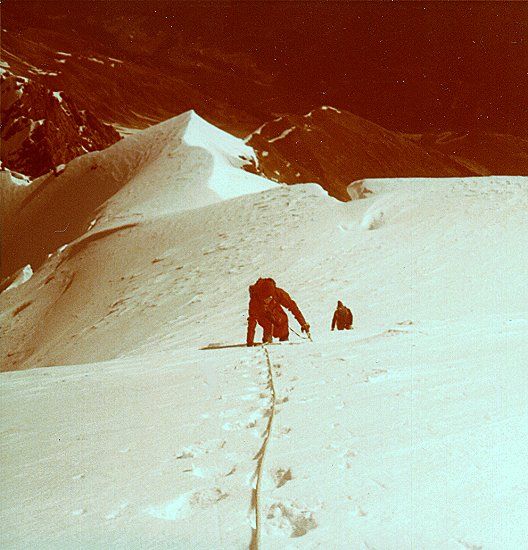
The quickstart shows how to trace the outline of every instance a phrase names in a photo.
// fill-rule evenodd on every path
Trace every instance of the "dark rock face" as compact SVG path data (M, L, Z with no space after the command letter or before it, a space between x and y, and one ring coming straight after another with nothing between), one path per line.
M319 183L331 195L341 200L350 200L346 188L351 182L367 178L398 177L435 177L468 176L478 173L447 154L413 142L401 134L393 132L344 110L323 106L303 116L295 115L285 115L263 125L247 138L247 143L255 149L259 160L258 171L273 181L291 184L303 182Z
M150 43L143 48L135 39L131 44L126 24L120 18L105 23L113 32L103 32L107 45L101 44L93 37L97 35L95 27L90 27L96 35L75 33L68 27L53 31L39 28L38 41L34 39L35 29L2 32L2 58L13 73L29 78L33 82L54 90L63 90L71 100L87 109L126 134L131 129L142 129L192 109L213 124L239 137L246 135L264 121L273 117L274 110L262 106L265 98L275 93L276 87L272 76L258 69L247 56L230 54L221 49L184 43L176 36L165 36L166 46L152 53L150 47L159 42L158 31L149 28ZM133 30L137 38L146 33Z
M10 169L34 178L44 174L61 164L65 164L74 158L88 152L104 149L120 139L118 132L112 127L99 121L91 112L79 110L71 99L63 92L54 92L27 78L14 75L7 71L1 74L1 138L2 142L1 159L3 165Z
M299 134L294 132L268 149L269 159L261 158L262 172L281 182L322 181L321 171L339 179L338 171L328 164L335 161L347 170L342 180L380 176L432 176L484 174L526 175L526 112L521 79L500 87L483 85L481 72L455 80L444 90L444 80L436 81L434 67L421 68L414 79L408 72L411 55L403 56L399 50L396 69L404 72L403 82L390 70L377 78L376 45L372 50L370 31L364 44L352 31L349 37L358 47L344 49L351 73L337 70L342 63L334 55L333 48L313 37L312 44L299 44L292 50L276 46L285 39L296 41L294 35L278 29L290 30L291 18L277 19L268 29L281 40L261 39L261 28L246 41L240 39L240 17L248 18L251 11L227 7L229 3L217 3L221 12L232 9L233 26L213 16L211 2L199 9L196 3L168 2L162 11L148 2L6 2L2 14L2 66L52 90L64 90L68 98L115 126L124 136L192 109L213 124L238 137L244 137L263 123L286 113L301 120L304 113L327 102L342 109L342 122L320 130L307 131L297 140L303 150L286 152L286 146ZM423 55L436 66L442 55L420 51L412 34L404 33L408 53ZM352 138L377 133L378 141L388 140L385 151L372 149L369 140ZM492 105L479 96L479 90L502 96L494 116ZM377 169L373 158L355 162L357 148L362 146L381 161ZM324 146L340 137L345 140L342 151L325 150L330 157L323 159ZM289 126L268 125L271 140ZM306 34L304 8L298 38ZM278 8L291 12L291 3L272 3ZM271 166L271 157L284 156L280 166ZM418 166L405 161L409 154L422 162ZM273 55L268 57L260 46L272 46ZM360 115L345 122L345 113ZM321 46L331 57L320 57ZM352 54L361 58L356 64L349 58ZM313 168L321 157L322 170ZM391 163L399 169L394 174L389 170ZM349 3L354 13L358 3ZM310 155L310 163L299 161ZM259 148L258 137L251 143ZM492 70L487 76L498 79ZM354 128L359 119L365 124ZM318 114L334 115L330 110ZM366 120L374 122L368 129ZM330 60L327 67L321 60Z

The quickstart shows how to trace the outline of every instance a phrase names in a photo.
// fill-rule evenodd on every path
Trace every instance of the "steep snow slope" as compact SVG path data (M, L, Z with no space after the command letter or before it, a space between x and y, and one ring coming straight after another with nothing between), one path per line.
M94 226L44 262L29 281L0 295L1 337L6 344L2 362L10 369L30 369L2 374L4 476L0 488L3 547L40 546L244 548L520 548L528 535L522 516L527 504L525 457L528 451L525 358L528 353L528 308L526 292L528 179L511 177L407 180L368 180L352 184L350 192L367 198L341 204L316 186L273 186L261 193L221 199L227 182L222 152L235 146L204 139L211 127L195 133L188 115L177 165L168 160L174 128L167 122L168 150L155 141L142 158L155 176L144 177L115 160L113 175L116 189ZM247 285L268 274L294 297L313 328L314 341L278 347L201 350L209 342L233 344L245 341ZM330 319L338 298L350 306L356 318L354 331L330 333ZM268 184L242 172L241 194ZM205 202L194 189L216 190ZM249 152L239 147L230 162ZM192 176L196 187L184 187Z
M28 177L16 172L11 171L3 167L0 171L0 218L4 228L4 220L12 215L13 211L20 203L29 191L29 187L32 182Z
M328 198L318 186L283 187L169 216L165 210L155 217L149 199L142 204L143 210L129 208L143 186L128 185L105 206L110 214L82 236L53 255L34 276L26 299L36 306L28 307L10 330L12 338L18 333L23 340L15 347L26 366L109 359L145 344L140 335L151 338L156 347L203 344L205 340L242 340L247 287L258 275L278 273L279 280L312 306L316 332L326 329L328 313L341 293L349 293L364 322L375 327L409 318L454 319L519 308L525 301L523 280L528 237L525 230L526 181L518 177L433 180L368 180L359 183L372 192L367 199L344 204ZM30 318L35 334L29 335L23 319ZM196 323L207 325L207 334L196 330ZM115 334L122 332L126 341L116 341ZM117 214L117 203L121 199L123 215ZM38 326L44 330L40 349ZM75 311L75 320L63 313ZM37 290L45 283L46 293ZM64 342L65 333L72 345ZM150 198L146 187L143 197ZM39 359L30 357L35 350ZM219 324L211 322L218 315Z
M17 207L11 205L12 215L6 217L3 239L2 272L4 276L26 264L39 265L48 254L83 234L89 229L93 232L106 225L115 226L124 217L140 218L196 207L243 194L268 189L275 184L237 168L254 160L253 150L240 140L214 127L190 111L121 141L106 150L85 155L73 160L60 175L40 179L33 183L31 191ZM197 135L207 136L199 144Z

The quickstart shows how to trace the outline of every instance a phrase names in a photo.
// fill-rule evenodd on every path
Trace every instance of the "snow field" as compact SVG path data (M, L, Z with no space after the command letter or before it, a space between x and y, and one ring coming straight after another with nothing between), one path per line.
M528 179L507 177L430 180L364 180L368 198L344 204L330 198L316 185L259 187L251 174L237 172L246 147L203 125L191 115L176 119L132 136L106 150L105 175L89 181L114 186L116 192L100 205L75 212L71 223L81 229L61 240L42 241L51 255L25 283L0 296L0 335L10 343L3 356L9 369L29 369L2 374L2 450L6 473L1 482L2 547L248 548L521 548L528 535L522 516L528 502L524 461L527 451L526 369L528 322L526 287ZM244 342L249 285L261 276L271 276L294 297L312 327L314 343L258 348L199 349L212 342L232 344ZM338 298L352 308L354 331L330 332L332 313ZM69 163L54 192L59 194L85 172L81 161Z

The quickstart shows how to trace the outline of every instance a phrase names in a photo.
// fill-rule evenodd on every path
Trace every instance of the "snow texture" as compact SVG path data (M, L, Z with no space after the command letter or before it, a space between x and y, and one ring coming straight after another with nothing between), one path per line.
M30 265L27 265L15 274L13 282L9 284L9 286L4 291L8 291L18 287L28 281L33 275L33 271Z
M84 232L67 238L63 251L48 258L25 284L0 295L1 338L7 343L1 384L2 418L1 544L3 548L400 548L524 548L526 541L528 426L527 390L528 310L526 294L528 179L512 177L376 180L361 182L372 192L362 199L341 204L315 185L279 186L239 169L254 153L242 142L209 125L191 112L129 137L92 157L99 169L88 170L88 159L74 159L53 183L61 193L75 183L114 186L114 195L81 216ZM312 327L313 343L291 335L293 345L199 349L212 342L235 344L245 341L248 287L260 276L271 276L294 297ZM354 330L329 332L336 301L341 299L354 313ZM46 253L55 251L57 241L43 241Z

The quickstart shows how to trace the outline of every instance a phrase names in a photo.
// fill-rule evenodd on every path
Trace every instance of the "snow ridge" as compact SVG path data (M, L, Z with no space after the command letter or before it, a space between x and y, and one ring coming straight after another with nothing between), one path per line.
M78 238L85 232L89 221L98 218L101 226L115 227L115 218L154 218L173 213L197 208L276 187L275 183L240 168L257 162L252 148L239 139L213 126L201 118L192 110L119 141L104 151L79 157L67 164L64 170L57 170L53 178L44 181L27 196L19 192L10 197L10 212L22 200L16 220L10 219L6 226L6 242L16 250L11 264L3 266L5 277L27 263L37 268L47 255L62 245ZM68 210L60 209L65 200L71 200L74 207ZM78 200L79 195L86 198L82 201Z
M131 208L139 209L152 215L159 215L163 212L172 212L192 209L272 188L274 184L264 178L241 169L245 165L256 163L256 155L252 148L239 139L210 124L191 110L124 140L121 164L125 166L136 165L135 173L128 180L120 193L111 199L122 209L124 193ZM109 160L115 161L114 151L109 150Z
M208 183L209 187L223 199L233 198L249 192L263 191L272 187L271 183L260 177L249 173L240 171L241 168L249 164L257 165L258 161L253 148L245 144L243 140L237 138L221 130L203 119L192 110L184 114L187 118L187 125L182 137L183 141L191 147L198 147L206 150L213 156L213 171Z

